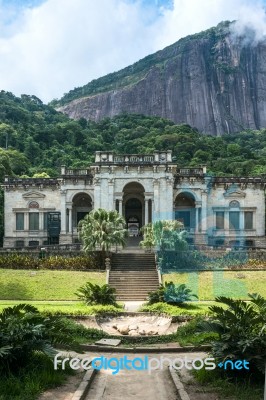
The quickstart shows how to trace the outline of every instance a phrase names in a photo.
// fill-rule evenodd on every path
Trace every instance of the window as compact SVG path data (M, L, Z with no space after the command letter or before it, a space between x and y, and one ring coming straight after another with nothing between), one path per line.
M224 212L216 212L216 229L224 229Z
M190 211L176 211L176 219L181 222L182 222L185 228L190 228L191 224Z
M220 239L216 239L214 245L215 247L219 247L224 246L224 239L222 238L218 238Z
M240 212L238 211L230 211L229 214L229 229L232 230L239 230L240 228L240 224L239 219L240 221Z
M15 248L20 248L24 247L24 240L16 240L15 243Z
M235 241L230 241L229 244L230 247L235 248L239 248L240 246L240 241L238 240L233 240Z
M39 213L29 213L29 230L39 230Z
M35 248L39 246L39 241L35 240L31 240L30 242L29 240L29 247L34 247Z
M28 207L31 208L39 208L39 203L35 201L32 201L30 202Z
M232 208L240 208L240 204L237 200L233 200L229 203L229 207Z
M245 240L245 246L248 247L253 247L254 249L255 245L255 242L252 240Z
M24 213L16 213L16 230L24 230Z
M246 230L253 229L253 212L247 211L245 212L244 213L244 229Z

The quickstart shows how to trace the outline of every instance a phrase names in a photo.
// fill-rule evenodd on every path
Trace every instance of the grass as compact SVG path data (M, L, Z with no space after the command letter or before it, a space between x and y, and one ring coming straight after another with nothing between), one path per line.
M186 303L182 305L182 307L161 302L150 305L145 304L141 307L140 311L147 312L164 313L173 316L181 315L188 316L209 315L209 306L218 304L214 302L203 303L197 302Z
M203 369L199 370L193 370L193 374L198 382L203 386L203 390L206 391L206 389L213 389L220 396L216 398L222 400L228 399L237 400L263 400L263 383L252 383L248 380L240 376L238 378L230 379L225 376L221 376L221 371L217 370L212 370L210 371Z
M54 300L77 300L77 296L74 294L79 287L83 286L85 282L89 281L98 284L105 284L106 278L105 272L56 271L46 270L22 270L0 269L0 299L3 300Z
M256 270L258 271L217 271L195 272L185 272L165 274L163 276L163 283L172 281L177 284L185 283L192 290L194 294L198 295L199 299L203 301L207 300L209 301L213 300L218 296L223 296L241 299L248 299L248 293L258 293L265 297L266 297L266 287L265 283L266 279L266 271Z
M106 306L98 305L92 306L88 306L78 301L49 301L26 301L26 303L34 306L41 312L56 315L68 315L72 316L85 315L94 315L102 313L115 313L123 311L123 309L121 305L118 307L108 305ZM20 304L24 301L8 301L0 301L0 313L3 308L15 306L16 304Z
M53 361L43 354L35 354L31 360L30 363L23 367L19 368L16 372L12 373L10 372L6 374L2 372L0 376L0 400L36 400L43 391L48 388L57 386L64 383L68 376L74 372L69 368L66 368L65 371L61 370L54 370Z

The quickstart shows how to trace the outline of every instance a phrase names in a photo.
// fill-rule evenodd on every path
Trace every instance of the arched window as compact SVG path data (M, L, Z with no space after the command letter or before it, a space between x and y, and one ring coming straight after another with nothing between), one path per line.
M31 201L28 206L30 208L36 208L34 209L39 208L39 203L35 201Z
M232 208L239 208L240 207L240 203L236 200L232 200L229 204L229 207Z

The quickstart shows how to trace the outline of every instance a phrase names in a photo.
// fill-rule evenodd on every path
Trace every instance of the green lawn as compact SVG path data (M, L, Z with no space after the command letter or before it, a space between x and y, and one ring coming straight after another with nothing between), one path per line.
M33 270L22 270L0 269L0 300L21 300L25 301L32 300L77 300L77 296L74 295L78 288L84 285L88 281L99 284L106 284L106 276L105 272L69 271Z
M248 299L248 293L258 293L265 297L266 297L266 271L213 271L199 272L179 273L163 274L163 282L167 282L172 281L177 284L185 283L188 287L192 289L193 293L198 295L199 300L213 300L218 296L225 296L242 299Z

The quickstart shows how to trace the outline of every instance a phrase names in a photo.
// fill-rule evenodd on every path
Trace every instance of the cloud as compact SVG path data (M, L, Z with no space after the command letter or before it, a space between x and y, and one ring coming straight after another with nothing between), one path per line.
M182 37L205 29L215 25L222 20L244 19L249 15L253 15L252 24L256 23L263 13L263 1L233 0L174 0L171 8L162 1L156 2L145 0L74 0L47 0L35 7L24 7L17 16L10 7L8 20L6 9L0 0L0 89L11 91L18 95L22 93L34 94L46 102L78 86L82 86L91 80L129 65L143 57L172 43ZM261 23L263 33L265 24Z
M25 93L34 94L46 101L58 96L78 85L82 85L95 78L126 66L149 53L152 48L151 44L153 39L150 35L149 25L142 14L140 3L131 3L119 0L98 0L97 2L84 0L48 0L39 7L31 9L26 8L16 23L16 30L13 36L0 38L0 88L18 93Z
M242 34L247 26L255 30L257 39L262 37L261 32L264 32L266 28L264 4L263 0L178 0L174 0L173 7L171 10L165 10L162 19L157 22L161 33L156 38L156 46L163 47L174 42L179 38L184 37L190 34L196 33L217 25L219 22L229 20L229 21L238 20L235 33Z

